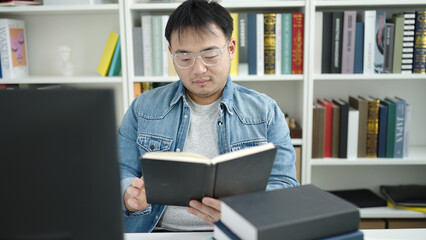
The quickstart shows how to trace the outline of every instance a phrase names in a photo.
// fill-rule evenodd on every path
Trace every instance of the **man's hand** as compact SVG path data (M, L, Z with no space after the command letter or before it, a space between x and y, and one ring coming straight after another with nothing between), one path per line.
M213 226L213 222L219 221L221 216L221 202L220 200L208 197L204 197L201 202L200 202L196 200L191 200L187 209L188 212L202 219L208 223Z
M125 206L129 212L134 212L147 208L149 204L147 203L145 190L145 186L144 182L143 177L139 178L135 178L133 179L131 184L126 190L124 196L124 200Z

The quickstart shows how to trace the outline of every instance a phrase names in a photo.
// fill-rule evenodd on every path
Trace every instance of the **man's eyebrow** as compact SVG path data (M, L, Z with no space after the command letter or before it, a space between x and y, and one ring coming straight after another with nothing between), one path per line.
M209 47L202 49L200 52L212 50L216 49L220 49L216 46L209 46ZM177 49L175 53L192 53L189 51L181 49Z

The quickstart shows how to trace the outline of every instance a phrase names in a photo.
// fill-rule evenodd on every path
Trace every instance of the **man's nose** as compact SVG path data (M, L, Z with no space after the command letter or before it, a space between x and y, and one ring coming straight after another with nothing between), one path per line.
M195 59L194 66L193 65L194 70L193 68L194 73L202 73L206 72L207 68L203 62L201 58L201 56L197 56Z

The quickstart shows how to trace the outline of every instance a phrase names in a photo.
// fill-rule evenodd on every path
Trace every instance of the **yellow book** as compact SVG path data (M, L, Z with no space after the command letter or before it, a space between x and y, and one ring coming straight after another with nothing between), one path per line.
M135 82L133 86L134 88L134 98L137 98L142 92L142 83L138 82Z
M393 205L389 200L387 203L388 207L390 207L402 209L416 211L424 213L426 213L426 207L415 207L403 206L399 206Z
M173 62L173 58L171 56L170 52L168 52L168 59L169 63L168 65L169 76L175 76L177 75Z
M97 68L97 72L102 76L106 76L108 73L109 69L113 56L116 45L118 41L119 35L113 32L110 33L110 34L106 45L100 62Z
M239 74L238 66L239 64L239 50L238 43L239 39L238 37L239 33L238 24L238 13L230 13L230 14L233 19L233 27L234 29L232 34L232 38L234 38L236 42L235 47L234 58L231 62L231 66L230 73L231 76L235 76Z

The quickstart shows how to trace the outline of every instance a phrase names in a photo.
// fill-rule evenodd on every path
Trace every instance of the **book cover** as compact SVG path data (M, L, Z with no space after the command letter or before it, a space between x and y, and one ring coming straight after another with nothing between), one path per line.
M404 25L404 17L402 16L397 16L399 15L393 17L393 19L395 23L394 38L394 49L393 54L394 52L393 60L393 64L392 73L401 73L402 56L402 52Z
M394 157L395 158L401 158L403 157L404 135L405 119L405 115L406 101L403 99L395 96L394 101L396 104L396 114L395 135Z
M361 158L366 156L366 152L367 144L366 146L367 138L367 130L368 108L368 101L362 98L358 97L349 96L349 105L359 111L358 133L358 150L357 155L360 159Z
M413 69L414 47L415 42L414 36L415 38L415 18L416 14L415 11L407 11L403 13L404 19L403 42L402 49L401 72L402 73L412 73Z
M394 38L394 34L395 24L393 23L387 23L385 24L384 43L384 61L383 72L386 73L392 73L393 69L393 62Z
M264 191L266 187L275 157L277 148L271 143L219 155L212 159L197 154L181 152L151 152L144 154L141 158L142 172L144 177L146 188L146 196L149 203L172 205L187 206L192 199L200 200L206 196L217 198L257 191Z
M251 75L256 75L257 73L257 31L256 27L257 25L256 14L254 13L248 13L248 28L247 32L248 52L248 74Z
M415 32L414 50L413 63L413 73L421 73L425 74L426 72L426 11L416 11Z
M292 56L292 14L290 13L282 13L282 74L291 74Z
M355 36L354 65L354 73L358 74L363 73L363 67L364 39L364 22L356 22Z
M364 235L362 231L359 230L357 231L346 233L341 234L325 238L318 239L321 240L364 240Z
M339 156L339 145L340 141L339 137L340 129L340 109L341 111L340 105L336 104L335 100L334 99L332 100L333 104L333 110L332 129L332 140L331 157L334 158L338 158Z
M387 128L388 110L388 106L381 101L380 100L379 113L379 125L377 141L377 157L381 158L385 158L386 156L386 143L387 135L386 137L387 132Z
M340 119L339 122L340 122L338 130L338 147L339 151L338 152L338 157L341 158L347 158L348 138L348 128L349 108L349 104L345 101L341 99L332 100L334 104L339 106L340 109L338 118ZM333 125L333 136L334 134L334 127ZM333 118L335 114L335 112L334 111L333 114Z
M367 130L366 157L371 157L376 158L377 156L377 143L379 124L379 112L380 100L372 97L367 97L369 98L365 98L368 102L368 107L367 126Z
M264 74L275 74L275 61L276 41L275 43L276 36L275 32L276 18L276 14L274 13L265 13L264 16Z
M121 71L121 40L120 35L117 41L113 56L111 62L110 67L108 72L108 76L119 76Z
M215 222L214 223L213 230L213 234L214 240L238 240L242 239L240 238L234 233L224 224L220 220Z
M134 72L135 76L142 76L144 75L143 70L143 60L142 41L142 28L140 27L133 27L133 46Z
M282 62L281 64L282 58L282 14L280 13L278 13L274 15L276 20L275 25L275 70L275 74L277 75L281 75L282 73Z
M375 54L376 36L376 11L374 10L367 10L363 12L364 30L364 42L363 65L363 73L367 74L371 74L374 73Z
M348 118L348 127L347 148L347 158L349 159L353 159L357 158L358 154L358 138L359 118L359 111L353 107L349 107Z
M329 26L332 26L332 12L323 12L323 25L322 44L321 73L330 73L331 69L331 58L332 48L331 50L332 42L332 28Z
M312 158L323 158L324 156L324 140L325 118L325 109L322 105L314 103L313 108L313 120L312 141Z
M387 123L386 144L386 158L394 158L395 135L396 117L396 103L394 103L391 99L387 98L386 98L381 102L388 107L388 119Z
M385 200L370 190L368 189L350 189L346 190L337 190L331 191L329 192L343 199L352 203L360 208L379 207L383 206L387 206L386 200Z
M151 16L151 27L152 49L152 60L151 58L152 66L153 76L162 76L163 74L163 41L162 20L162 16L160 15L155 15Z
M153 53L152 48L153 50L152 41L152 32L151 34L152 23L151 25L152 20L151 15L142 15L141 18L142 33L143 55L143 68L144 76L153 76L153 64L152 59Z
M383 73L384 59L384 44L385 36L386 12L384 11L377 11L376 14L376 23L375 32L374 63L374 73Z
M0 19L0 57L2 78L5 79L25 77L29 75L29 66L28 62L25 24L24 20L6 19Z
M257 69L257 71L256 69L257 75L261 76L264 75L264 14L262 13L257 13L256 16L256 44L257 42L256 49L257 50L256 54L257 66L256 64Z
M97 68L97 72L102 76L106 76L108 73L110 66L119 37L119 35L113 32L111 32L109 36L102 56L99 64Z
M404 130L404 134L403 153L403 157L408 157L409 155L409 140L411 129L411 124L412 112L411 105L407 103L406 105L405 120L404 125L405 123Z
M221 221L239 237L243 239L266 239L270 240L279 239L283 239L283 235L287 239L315 239L329 237L355 231L359 228L360 217L358 208L354 205L313 185L303 185L296 187L288 188L265 192L259 192L224 198L222 198ZM262 204L252 207L255 202L262 202ZM309 231L301 231L301 229L309 229Z
M341 73L351 74L354 73L354 55L355 47L356 15L356 11L344 11L343 32L342 52L342 56Z
M323 31L323 12L317 11L319 12L315 12L315 32L314 53L314 72L315 74L319 74L321 73L322 61L321 63L322 55Z
M238 25L239 25L238 21L239 17L239 13L234 12L230 14L233 20L233 26L232 39L233 37L236 41L235 50L233 54L234 56L231 62L231 66L230 73L231 76L237 76L239 73L239 43L238 45L239 39L239 29Z
M332 31L331 52L331 67L330 72L333 73L340 73L343 71L341 70L342 58L341 60L342 54L343 22L344 13L342 12L333 12L332 15Z
M403 184L399 185L381 185L380 190L384 197L394 205L397 206L423 207L426 207L426 185L410 184Z
M317 103L321 104L325 109L325 118L324 139L324 157L331 157L332 142L333 128L332 123L333 125L333 102L330 101L326 99L317 99Z
M303 74L303 52L304 32L304 14L302 13L293 13L292 16L292 74Z
M239 40L237 44L239 45L239 68L238 66L239 71L239 75L248 75L248 13L239 13L238 18Z

